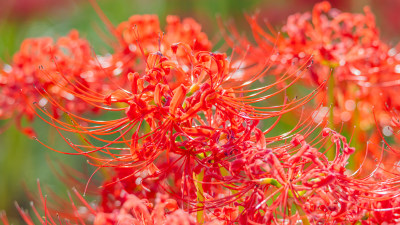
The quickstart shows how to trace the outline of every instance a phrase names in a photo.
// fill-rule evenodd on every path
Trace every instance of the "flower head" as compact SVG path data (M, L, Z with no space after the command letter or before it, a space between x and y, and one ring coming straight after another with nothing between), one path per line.
M35 114L33 110L25 104L28 102L35 102L42 107L50 100L41 95L47 93L52 96L52 100L70 112L80 114L88 110L88 105L83 99L79 99L74 95L79 95L83 92L91 93L95 92L103 93L111 86L104 82L107 77L101 70L99 64L93 54L89 43L85 40L79 37L79 33L75 30L70 32L67 36L59 38L55 43L51 37L38 38L26 39L21 45L20 51L14 55L12 63L5 68L1 73L0 100L1 109L0 118L7 118L13 116L17 121L18 126L22 117L26 116L29 120L33 120ZM58 119L60 111L55 107L50 107L51 115ZM63 87L69 87L68 91ZM91 110L96 110L92 106Z

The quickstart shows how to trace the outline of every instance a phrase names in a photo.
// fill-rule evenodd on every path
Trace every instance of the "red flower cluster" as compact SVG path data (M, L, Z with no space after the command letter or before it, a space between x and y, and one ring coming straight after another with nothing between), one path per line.
M101 93L107 91L111 86L104 80L108 75L102 71L100 66L92 52L92 49L87 41L79 37L78 32L74 30L70 32L68 36L59 38L55 43L52 38L40 38L26 39L21 45L21 50L14 55L13 62L9 65L5 65L1 73L0 118L4 119L11 117L15 118L19 127L22 117L26 116L29 121L33 120L35 113L28 105L34 102L40 106L45 106L48 101L48 99L41 95L45 92L50 95L55 102L70 112L82 114L90 109L97 110L82 99L77 97L83 93ZM50 110L54 117L58 118L60 113L59 106L51 106ZM31 129L27 128L23 130L32 134ZM69 87L70 91L64 88Z
M360 125L363 130L371 129L375 123L370 108L374 105L380 120L387 125L388 118L385 114L386 103L398 110L400 106L398 100L394 95L398 90L399 71L400 71L399 57L397 48L392 48L381 40L375 22L375 18L368 7L364 7L365 14L354 14L340 11L331 7L330 3L326 1L316 4L312 12L297 13L289 17L284 27L278 32L268 25L268 32L264 30L257 20L256 16L248 17L257 45L238 35L236 31L231 28L231 35L226 35L227 43L241 49L243 54L250 46L252 54L246 57L251 61L258 62L260 57L270 57L274 64L275 75L286 71L291 65L303 65L312 56L313 64L304 76L305 84L318 84L332 77L332 85L328 87L328 91L333 93L334 99L326 99L327 103L334 105L335 124L361 118ZM357 108L358 112L354 112Z
M68 218L69 222L99 224L296 224L320 224L355 223L368 224L395 223L400 220L399 175L380 160L368 176L360 175L364 165L353 173L346 168L350 157L355 151L344 136L325 126L326 122L315 125L315 114L301 114L300 118L295 115L326 87L326 81L315 79L319 87L302 97L290 98L291 87L306 74L325 74L323 65L336 69L337 82L352 80L348 72L354 66L371 67L365 60L355 56L361 50L370 52L371 56L381 58L377 53L383 51L380 45L375 46L374 24L368 11L366 17L343 14L330 10L328 2L316 6L311 18L308 14L293 16L286 28L290 37L278 40L277 48L285 53L271 56L272 61L288 62L287 57L300 49L304 54L298 67L284 70L282 65L271 65L269 58L258 55L274 47L268 44L272 37L265 34L252 19L251 23L258 45L248 48L233 47L231 54L210 51L211 43L195 21L188 19L181 21L176 17L167 17L166 33L162 35L157 17L148 15L132 17L112 31L118 40L113 54L94 57L75 33L58 41L48 52L40 40L24 43L22 52L16 55L11 71L5 73L7 78L3 90L9 90L15 71L25 71L20 76L24 83L34 83L33 87L21 84L26 102L30 102L38 94L31 94L36 88L45 102L50 102L53 114L37 102L28 115L35 113L55 128L75 152L66 154L84 155L99 169L110 169L113 175L103 183L98 204L89 203L74 189L81 206L76 206L71 197L71 210L56 214L56 210L48 207L46 198L40 198L44 209L44 218L32 207L41 223L57 224L55 216ZM95 111L111 113L115 118L105 121L87 118L81 114L90 107ZM277 126L283 117L288 115L299 122L289 131L278 130ZM23 52L32 49L37 50L38 57L23 58ZM17 206L27 224L33 224L32 218ZM308 56L310 48L317 52L313 66ZM70 140L69 134L78 135L82 143ZM270 67L276 76L274 80L266 77ZM270 123L265 130L257 126L264 122ZM325 156L328 151L335 153L332 160ZM332 13L332 22L324 13ZM47 69L36 70L39 64ZM242 45L249 42L241 40Z

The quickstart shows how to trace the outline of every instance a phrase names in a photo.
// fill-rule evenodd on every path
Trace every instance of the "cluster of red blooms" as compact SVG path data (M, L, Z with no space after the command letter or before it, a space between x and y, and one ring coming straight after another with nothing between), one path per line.
M64 90L65 87L69 87L74 90L78 95L81 92L102 92L110 89L108 82L104 82L107 75L103 72L101 67L92 55L91 47L87 41L79 37L78 32L74 30L70 32L68 36L59 38L55 43L51 38L40 38L26 39L21 45L20 51L15 54L11 65L5 65L0 77L1 92L0 99L0 118L4 119L12 117L16 120L17 126L30 135L34 135L31 128L21 128L21 119L25 116L30 122L35 118L35 112L29 107L23 107L28 102L32 102L36 101L38 105L43 106L47 104L48 100L42 95L44 91L53 96L55 101L62 105L68 111L80 114L88 111L88 107L94 111L98 110L88 104L78 96ZM55 106L50 107L54 117L58 118L61 111Z
M288 67L295 65L303 65L312 57L313 63L303 77L303 84L310 86L320 85L323 81L328 80L326 95L316 96L326 103L322 109L310 110L315 116L315 121L320 122L330 110L329 127L339 128L343 122L349 131L354 133L354 139L358 140L358 147L366 148L367 133L374 132L377 125L383 130L384 136L392 136L395 124L391 123L391 115L388 110L400 110L400 103L395 94L399 91L400 69L400 54L397 46L391 47L380 39L374 16L368 7L364 7L364 14L347 13L331 7L330 2L322 2L315 5L311 12L295 14L289 17L284 27L278 32L267 23L267 29L263 29L256 16L247 16L256 44L239 35L234 28L226 29L231 32L225 35L229 45L238 47L243 55L247 51L253 52L246 58L251 62L256 62L262 57L270 57L274 63L272 74L278 75L286 71ZM375 157L379 157L381 148L369 149ZM363 153L355 156L360 164L363 160ZM374 136L380 138L376 131Z
M334 100L328 103L334 106L335 123L351 121L357 115L360 119L360 125L363 130L367 130L375 126L371 108L373 105L380 121L387 124L389 119L384 116L387 105L396 109L400 109L400 101L394 96L398 89L398 81L400 77L400 57L397 46L392 48L380 39L374 16L368 7L364 7L365 14L355 14L342 12L337 9L331 8L329 1L316 4L312 12L298 13L290 16L282 29L279 33L267 23L267 30L263 29L256 16L249 16L248 20L251 26L256 45L241 36L233 29L227 29L232 31L231 35L227 35L228 43L233 46L240 46L243 52L251 46L252 54L248 56L249 60L257 62L260 57L271 57L272 61L277 62L275 68L277 74L284 72L289 65L303 65L312 55L314 63L304 76L305 84L320 84L331 77L332 81L328 91L333 92Z
M148 15L132 17L115 28L107 24L117 40L113 45L115 53L104 56L95 56L90 50L88 43L79 37L76 31L54 43L48 38L27 40L16 55L13 63L2 71L1 107L5 109L0 116L27 115L30 119L37 115L54 127L75 152L62 153L86 156L91 164L102 170L112 171L112 176L103 181L98 203L89 202L74 188L75 197L70 196L70 207L64 204L62 212L50 206L45 197L39 198L43 208L43 217L32 204L32 209L39 222L43 224L191 224L331 224L343 223L364 224L400 223L400 177L395 169L377 159L373 172L363 175L364 164L354 171L346 169L350 157L355 151L346 138L333 129L326 127L326 119L315 125L315 115L299 112L324 90L327 82L320 78L328 75L324 65L335 69L335 80L339 90L343 82L354 81L362 88L379 73L372 68L388 68L391 64L380 66L390 50L376 42L376 32L371 14L367 10L367 16L347 14L331 10L327 2L316 6L312 15L307 14L291 16L286 27L289 38L279 38L276 45L269 45L273 38L261 30L254 20L250 20L258 45L254 46L242 38L237 46L233 46L230 54L211 51L212 45L198 23L191 19L180 20L172 16L167 17L167 26L163 35L157 17ZM292 99L288 96L297 80L309 75L318 85L315 90L304 96ZM114 112L116 118L108 121L90 119L81 114L90 110L97 112ZM282 117L288 115L299 121L290 131L284 132L277 129ZM26 223L34 225L34 220L26 211L16 206ZM355 79L358 75L351 72L356 66L358 71L368 71L365 80ZM274 121L264 130L257 126L264 121ZM381 148L382 154L397 153L393 148ZM77 136L82 143L70 140L69 133ZM327 151L335 152L335 157L330 159L324 155ZM286 67L296 58L299 66ZM59 153L39 138L34 137L42 144ZM264 55L278 48L280 54ZM276 75L274 80L267 78L267 72ZM365 53L374 58L366 63ZM22 108L18 106L27 103L32 107ZM6 225L8 221L3 214L1 218ZM234 41L227 36L228 45ZM332 21L324 13L332 14ZM314 65L309 54L314 54ZM90 184L84 190L90 192ZM43 106L51 105L50 111Z

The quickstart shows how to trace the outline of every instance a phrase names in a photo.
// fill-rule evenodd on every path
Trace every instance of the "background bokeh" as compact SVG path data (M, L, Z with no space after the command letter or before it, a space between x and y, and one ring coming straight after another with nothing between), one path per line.
M107 32L97 15L87 0L0 0L0 65L4 65L11 61L13 54L18 50L21 42L28 37L50 36L56 38L66 34L72 29L77 29L84 38L88 39L97 53L107 52L109 48L102 40L100 33ZM219 40L218 27L215 19L218 14L226 21L233 19L239 30L249 30L244 18L244 13L251 14L257 12L275 26L279 27L284 23L288 15L297 12L309 11L317 1L313 0L245 0L203 0L199 1L189 0L98 0L99 5L114 25L128 19L132 14L158 14L162 25L166 16L172 14L182 17L193 17L203 25L203 30L214 40ZM61 162L77 169L87 168L87 174L93 170L85 164L87 159L57 154L46 149L42 145L20 133L10 121L0 121L0 208L5 210L10 220L15 224L20 224L20 218L14 206L15 200L24 208L28 208L31 194L37 194L36 180L40 179L41 184L53 190L62 197L66 197L66 191L72 187L65 187L59 180L49 162ZM398 42L400 35L400 21L397 16L400 9L400 1L394 0L337 0L331 2L333 6L345 11L362 12L364 5L370 5L377 18L383 39L393 44ZM67 145L50 128L37 119L33 125L39 136L48 136L48 143L56 148L61 149Z

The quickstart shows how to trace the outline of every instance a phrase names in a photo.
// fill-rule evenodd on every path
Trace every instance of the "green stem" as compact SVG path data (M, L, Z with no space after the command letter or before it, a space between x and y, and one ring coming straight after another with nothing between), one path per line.
M329 122L329 128L332 128L330 129L335 130L334 117L335 96L334 90L335 86L334 73L334 68L332 67L330 67L330 73L328 81L328 105L330 108L328 120ZM333 160L335 157L335 149L332 149L328 151L327 154L328 159Z
M229 176L229 174L228 170L227 170L223 167L221 165L220 170L220 172L222 176ZM243 212L245 208L243 206L239 206L239 212L241 213ZM234 195L239 192L236 190L231 190L231 193ZM234 185L228 184L227 185L227 186L234 187ZM242 201L238 199L238 201L236 202L241 203Z
M198 174L193 174L193 175L195 182L196 191L197 199L198 203L197 204L198 209L202 209L197 211L197 223L202 224L204 223L204 192L203 187L201 181L203 181L204 177L204 170L203 170ZM199 181L201 182L196 182Z
M355 162L355 155L362 149L364 149L364 146L362 140L359 140L361 132L362 132L360 129L360 120L361 122L360 114L359 110L357 106L358 104L358 100L355 101L356 106L354 112L353 127L354 131L353 136L351 141L356 151L354 154L350 155L349 162L350 169L354 169L353 170L357 168L357 166Z
M265 178L263 179L259 180L260 184L270 184L276 187L277 188L281 188L282 186L283 185L279 183L276 179L272 178ZM288 196L292 198L294 198L295 194L297 196L301 196L305 194L306 191L305 190L296 192L293 192L291 189L288 193Z
M304 212L303 208L295 203L293 203L295 206L298 212L303 223L303 225L310 225L310 223L305 212Z
M302 207L293 202L294 206L295 204L296 210L297 210L304 225L310 225L310 223L305 212L304 211ZM270 184L276 187L277 188L281 188L282 186L283 185L276 180L277 179L271 178L266 178L259 180L260 184ZM295 196L300 196L304 195L306 191L293 192L293 190L289 190L288 195L288 196L294 200Z

